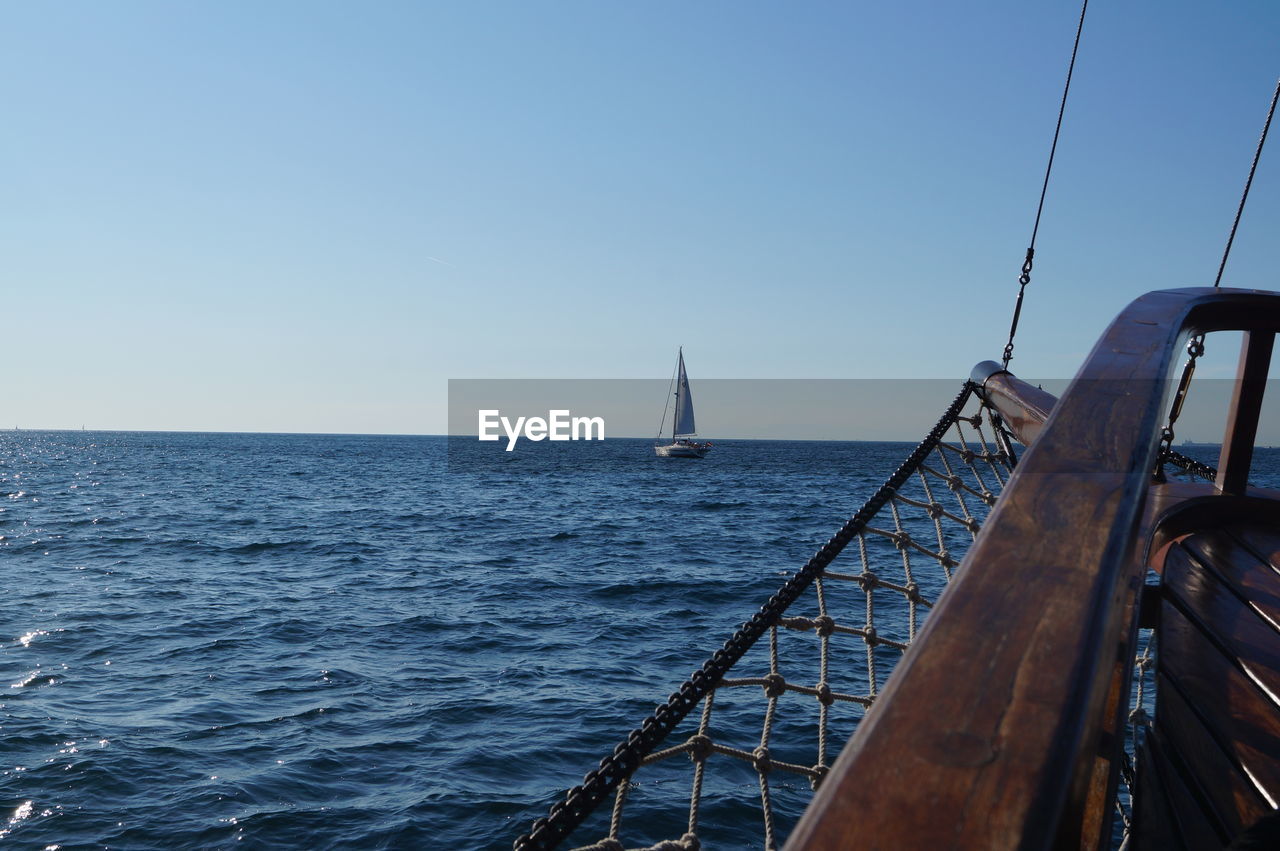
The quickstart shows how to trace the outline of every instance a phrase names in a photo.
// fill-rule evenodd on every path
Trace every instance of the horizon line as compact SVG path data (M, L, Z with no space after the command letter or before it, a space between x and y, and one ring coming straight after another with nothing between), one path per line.
M413 437L436 438L465 438L478 439L476 434L461 434L397 432L342 432L272 431L252 430L246 431L199 429L142 429L122 428L82 429L68 428L34 428L16 427L0 431L7 434L30 432L35 433L104 434L163 434L256 435L329 437ZM842 437L816 438L778 437L722 437L715 440L726 442L749 441L842 442L903 443L919 442L919 438L862 438ZM662 439L651 436L617 435L597 441L579 441L584 442L601 442L615 440L658 441Z

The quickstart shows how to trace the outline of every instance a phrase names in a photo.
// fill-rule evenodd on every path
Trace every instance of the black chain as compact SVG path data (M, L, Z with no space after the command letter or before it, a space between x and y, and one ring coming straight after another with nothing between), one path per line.
M1216 480L1217 474L1216 468L1193 459L1169 448L1161 448L1160 465L1167 464L1176 467L1191 475L1211 482Z
M799 596L841 552L919 468L955 422L976 386L968 382L928 435L898 469L814 556L795 574L714 654L634 731L623 742L559 802L553 806L546 817L536 820L529 833L521 836L514 843L515 851L554 848L581 824L616 787L636 770L642 761L709 692L716 687L727 672L782 615Z

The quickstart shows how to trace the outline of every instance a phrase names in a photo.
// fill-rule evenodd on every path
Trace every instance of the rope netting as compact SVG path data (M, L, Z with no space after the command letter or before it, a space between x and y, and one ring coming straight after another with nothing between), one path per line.
M549 813L514 843L516 849L554 848L571 836L582 849L613 851L640 847L654 851L741 846L741 826L755 820L764 849L777 849L803 810L951 578L1005 484L1014 462L1012 444L1000 421L967 383L931 432L867 503L721 648ZM599 807L612 795L612 808Z
M1131 676L1129 710L1125 731L1125 746L1121 760L1119 781L1114 805L1117 817L1114 823L1112 847L1127 848L1131 836L1133 824L1133 798L1136 788L1136 752L1143 744L1142 740L1148 735L1155 708L1155 673L1156 635L1154 629L1144 628L1138 630Z

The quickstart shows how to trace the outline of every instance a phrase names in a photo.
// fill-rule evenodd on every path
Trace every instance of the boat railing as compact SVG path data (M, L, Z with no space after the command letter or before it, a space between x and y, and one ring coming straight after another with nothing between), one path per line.
M1133 302L1112 324L1058 402L994 369L982 378L988 400L1030 444L957 575L833 768L786 846L794 851L839 847L927 848L1100 847L1111 843L1111 814L1121 766L1132 662L1154 512L1153 473L1170 452L1164 430L1178 383L1172 374L1182 346L1192 335L1231 330L1246 332L1214 486L1199 492L1231 496L1245 493L1274 334L1280 327L1280 294L1253 291L1202 288L1151 292Z

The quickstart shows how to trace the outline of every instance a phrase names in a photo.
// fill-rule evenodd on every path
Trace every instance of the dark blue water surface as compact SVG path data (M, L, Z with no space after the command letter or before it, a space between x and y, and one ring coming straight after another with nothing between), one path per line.
M445 438L25 431L0 434L0 837L21 847L201 848L206 847L503 848L519 835L699 664L870 494L910 447L889 443L726 442L704 461L654 459L647 441L525 445L478 465L450 462Z
M653 458L648 441L611 440L601 444L522 444L513 454L444 438L163 433L2 432L0 438L0 838L22 848L505 848L638 723L822 544L904 458L911 444L729 441L701 462ZM760 847L755 821L721 847Z

